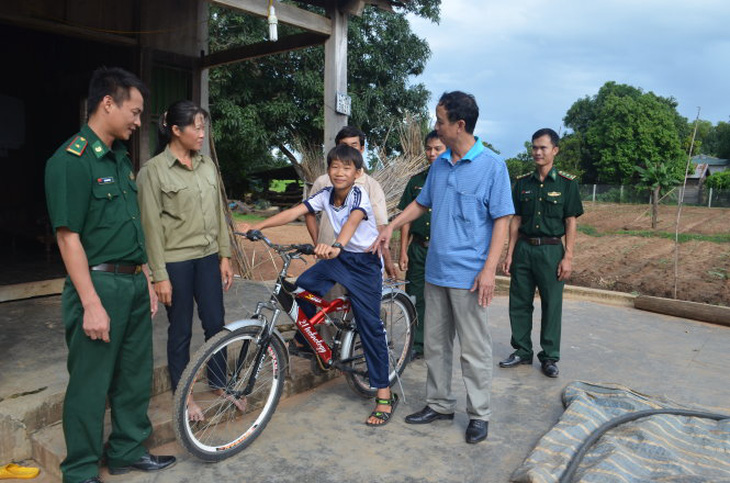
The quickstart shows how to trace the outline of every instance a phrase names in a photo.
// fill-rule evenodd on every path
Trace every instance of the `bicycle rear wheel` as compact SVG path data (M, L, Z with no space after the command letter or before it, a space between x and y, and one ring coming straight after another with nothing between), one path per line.
M260 371L251 392L246 396L242 395L254 370L254 362L260 347L257 342L260 328L249 326L231 332L224 330L205 343L194 355L183 374L175 395L174 407L175 431L178 442L196 457L206 461L219 461L238 453L249 445L262 433L277 407L284 386L286 350L277 338L272 338L265 352ZM191 420L196 414L204 419L197 421Z
M416 313L415 308L408 296L402 293L389 293L382 296L380 314L386 330L389 356L389 380L391 387L396 383L398 375L402 374L409 360L413 344ZM354 330L350 341L343 341L342 359L348 361L348 365L352 371L346 371L345 376L349 386L356 393L364 397L374 397L377 391L371 388L363 349L358 331Z

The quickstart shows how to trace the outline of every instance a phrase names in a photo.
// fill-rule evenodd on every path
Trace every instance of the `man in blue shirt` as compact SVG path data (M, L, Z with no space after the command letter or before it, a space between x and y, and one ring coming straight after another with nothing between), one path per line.
M509 177L505 162L483 145L481 140L473 135L478 115L478 107L472 95L456 91L443 94L436 108L436 132L448 149L433 164L421 193L380 235L373 245L373 250L387 246L394 230L432 209L431 240L426 262L426 286L425 357L427 368L426 407L406 417L406 423L425 424L441 419L453 419L456 402L451 386L454 336L458 335L461 348L461 366L467 394L467 411L470 421L466 431L466 443L477 443L486 439L491 412L490 395L492 372L492 344L488 326L487 308L494 294L497 266L506 240L510 216L514 214Z

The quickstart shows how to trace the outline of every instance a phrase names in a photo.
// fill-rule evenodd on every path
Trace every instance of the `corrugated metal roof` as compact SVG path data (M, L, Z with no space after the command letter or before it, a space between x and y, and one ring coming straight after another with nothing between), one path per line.
M712 166L725 166L730 165L730 160L715 157L706 155L702 155L692 156L692 162L696 164L706 164Z

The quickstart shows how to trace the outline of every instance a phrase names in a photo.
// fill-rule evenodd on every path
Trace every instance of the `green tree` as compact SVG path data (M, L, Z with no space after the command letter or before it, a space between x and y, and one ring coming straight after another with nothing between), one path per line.
M649 162L645 167L637 166L635 168L640 178L640 185L646 187L652 191L652 214L651 223L652 229L655 229L658 221L658 208L661 192L675 185L683 178L679 175L666 163L658 162Z
M711 155L712 154L705 151L705 142L708 136L713 131L713 124L709 121L699 119L697 122L697 128L692 151L692 155L703 154ZM689 125L690 131L687 137L683 141L683 151L689 153L692 145L692 138L695 128L695 123L693 122Z
M559 148L559 152L555 159L555 165L558 169L576 176L577 179L582 179L584 172L582 165L582 156L581 158L582 146L580 136L575 134L566 134L560 141Z
M682 140L687 134L689 128L686 120L676 112L677 102L672 98L664 98L631 86L608 81L593 98L586 97L575 102L568 111L564 119L565 126L571 128L579 140L577 148L581 160L580 165L585 171L584 182L627 183L637 180L636 166L646 167L665 162L669 171L679 174L683 168Z
M514 157L505 160L511 181L513 184L517 177L527 173L534 169L534 164L531 153L532 144L528 140L524 144L525 151L519 153Z
M730 159L730 123L721 121L708 132L706 136L705 135L702 153L718 157L722 159Z
M730 190L730 171L724 171L713 174L706 179L705 184L708 188L711 188L723 190Z
M303 146L315 152L321 149L324 125L323 98L324 54L323 47L319 46L210 69L210 106L218 155L226 182L236 192L243 188L241 181L252 171L289 162L297 162L295 146ZM428 44L411 31L406 14L412 13L437 22L439 17L440 0L417 0L406 3L394 13L367 6L362 17L350 17L348 35L348 87L352 102L351 124L359 126L368 136L369 143L390 149L397 149L398 136L387 136L403 119L407 112L425 115L430 94L422 83L410 84L410 78L421 74L430 55ZM211 11L210 32L210 48L212 52L263 41L267 30L265 20L214 7ZM280 28L280 38L299 31L283 24Z

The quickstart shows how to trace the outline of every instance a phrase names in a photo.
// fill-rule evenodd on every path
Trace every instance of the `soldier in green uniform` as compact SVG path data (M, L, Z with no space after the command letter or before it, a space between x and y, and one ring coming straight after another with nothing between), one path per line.
M46 165L45 184L48 209L61 255L68 273L62 296L62 313L68 349L67 366L69 377L63 412L63 425L67 455L61 466L64 483L99 482L99 463L103 455L103 424L107 397L112 411L112 429L105 452L110 472L117 475L132 470L150 471L164 468L176 462L174 456L150 456L142 444L152 431L147 412L151 389L152 359L151 316L157 307L157 298L147 277L145 245L140 219L135 178L124 142L139 126L147 89L136 76L120 68L100 68L93 73L88 94L88 123L53 154Z
M560 358L562 299L564 283L571 276L576 232L576 220L583 212L577 183L572 175L557 170L554 166L554 159L558 152L559 136L551 129L540 129L532 136L532 154L537 169L518 178L513 189L513 199L516 213L510 224L508 249L503 266L504 273L511 274L509 309L512 336L511 344L515 351L506 359L499 363L499 367L508 368L532 363L533 355L531 336L535 289L539 289L542 313L540 337L541 351L538 355L543 373L549 377L557 377L559 372L557 364Z
M401 229L399 266L402 271L406 271L406 279L410 283L405 287L408 294L416 297L416 305L418 320L418 324L415 330L414 347L414 358L423 357L424 344L423 340L425 313L424 287L425 281L425 264L430 238L431 209L429 208L421 217L411 223L405 224ZM412 177L407 184L398 206L399 210L404 210L419 194L426 180L431 164L447 149L438 137L436 131L432 131L425 137L425 154L430 167Z

